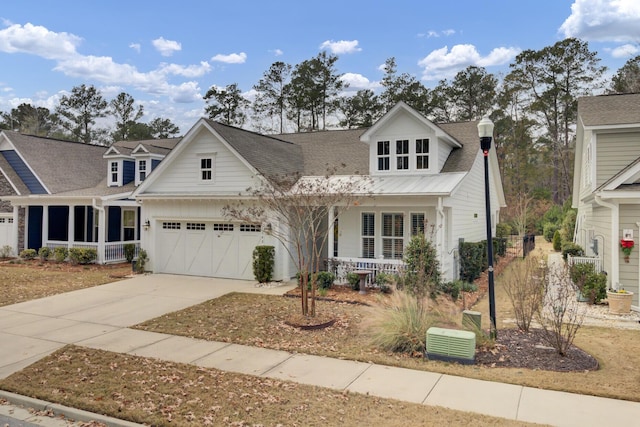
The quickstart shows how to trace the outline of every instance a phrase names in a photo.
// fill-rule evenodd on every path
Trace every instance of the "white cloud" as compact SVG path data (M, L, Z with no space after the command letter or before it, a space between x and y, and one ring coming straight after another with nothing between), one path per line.
M241 64L246 62L247 56L245 52L240 52L239 54L237 53L227 54L229 55L218 54L212 57L211 60L216 62L220 62L230 64Z
M623 45L610 50L612 57L617 58L629 58L638 55L640 52L640 46L636 45L628 44Z
M381 86L379 82L372 82L367 78L361 74L353 73L345 73L341 76L341 80L350 86L346 90L352 90L356 91L362 89L369 89L373 90Z
M202 95L200 93L200 89L197 82L186 82L176 86L171 86L169 95L172 100L177 103L189 103L203 100L202 99Z
M423 67L423 80L437 80L451 77L463 69L471 65L482 67L487 67L506 64L514 58L521 50L513 47L502 47L493 49L486 57L481 56L474 45L466 44L462 44L453 46L450 51L447 46L433 51L418 62L419 66Z
M419 33L417 37L437 38L441 36L445 36L445 37L453 35L457 32L456 31L452 29L447 29L439 32L434 30L430 30L425 33Z
M134 50L138 53L142 52L141 51L141 45L138 43L131 43L129 46L130 48Z
M23 26L16 24L12 25L7 28L0 30L0 51L8 53L26 53L36 55L48 59L53 59L58 60L68 58L76 55L76 48L80 43L82 39L75 35L63 32L59 33L53 32L42 26L35 26L28 23Z
M320 45L320 49L329 49L332 53L337 55L342 54L346 54L358 52L362 50L358 45L359 44L358 40L352 40L350 41L342 40L334 42L333 40L327 40Z
M198 65L194 65L184 66L176 64L161 64L160 71L168 74L175 75L179 75L184 77L191 78L200 77L210 72L211 67L207 61L203 61Z
M571 14L564 22L558 30L566 37L574 37L589 41L630 42L640 43L640 2L636 0L576 0L571 7Z
M281 56L285 53L280 49L275 49L271 51L275 56Z
M166 57L171 56L177 51L180 51L182 48L180 43L176 41L168 40L164 39L163 37L159 37L159 38L152 41L152 44L161 55Z

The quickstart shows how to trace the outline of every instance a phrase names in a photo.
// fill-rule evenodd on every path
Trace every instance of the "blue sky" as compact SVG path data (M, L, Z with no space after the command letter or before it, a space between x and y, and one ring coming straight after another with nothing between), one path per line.
M640 2L636 0L522 0L376 1L325 0L321 2L249 0L224 1L184 0L179 2L136 0L87 1L67 0L46 1L26 0L5 0L0 11L0 111L7 111L24 102L53 109L61 96L80 84L94 84L108 100L124 90L145 107L144 122L157 117L169 118L185 132L204 114L203 96L211 85L223 87L234 82L250 97L252 87L273 62L282 61L294 65L325 50L339 56L336 66L353 91L365 88L378 89L383 74L380 68L387 58L395 56L399 72L413 74L429 88L470 65L484 66L491 73L505 73L517 54L526 49L537 50L568 37L576 37L586 41L612 73L640 52Z

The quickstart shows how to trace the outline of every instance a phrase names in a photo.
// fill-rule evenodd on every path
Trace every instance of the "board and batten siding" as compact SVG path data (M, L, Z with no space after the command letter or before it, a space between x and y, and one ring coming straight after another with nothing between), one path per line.
M171 167L163 171L163 173L145 192L156 194L160 193L182 194L197 193L224 194L228 195L245 192L247 188L254 187L256 183L251 170L215 136L209 131L202 128L190 143L180 154L178 158L172 159ZM200 175L200 160L204 157L213 157L213 178L211 182L202 181Z
M640 132L621 132L617 133L597 134L596 153L596 161L597 169L596 185L597 187L601 185L619 172L640 156Z
M640 222L640 205L627 204L629 205L620 205L619 211L620 219L620 229L618 238L621 238L623 229L632 229L634 232L635 247L630 256L629 263L625 263L621 252L620 259L619 280L620 286L629 291L634 292L633 301L632 305L638 306L638 297L640 293L638 271L640 263L640 247L639 243L640 237L640 230L637 223ZM620 251L619 245L616 250Z
M454 193L446 200L446 205L452 208L452 232L453 244L457 247L458 238L463 238L467 242L475 242L486 240L486 215L484 179L484 165L481 151L479 149L477 156L471 169ZM494 191L490 191L490 201L494 221L499 219L496 213L500 208L497 196ZM490 189L494 188L494 180L490 172ZM492 223L493 235L495 235L495 223Z

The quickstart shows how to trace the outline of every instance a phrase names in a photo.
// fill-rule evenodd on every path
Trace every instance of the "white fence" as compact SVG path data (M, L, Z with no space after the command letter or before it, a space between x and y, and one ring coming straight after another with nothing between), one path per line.
M94 249L98 252L97 263L103 264L124 262L126 261L124 248L126 244L135 244L135 253L134 257L137 257L140 249L140 241L131 241L109 242L104 244L102 252L99 244L94 242L78 242L56 241L46 241L45 246L51 249L58 247L69 248Z
M602 259L598 257L588 257L584 256L580 257L569 255L567 257L567 262L569 267L575 264L593 264L596 272L600 272L604 270L603 269Z

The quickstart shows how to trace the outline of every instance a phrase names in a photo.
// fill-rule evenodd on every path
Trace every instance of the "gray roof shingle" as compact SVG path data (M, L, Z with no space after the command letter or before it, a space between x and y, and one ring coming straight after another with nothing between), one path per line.
M618 125L631 124L640 124L640 93L634 94L618 94L583 97L578 99L578 113L582 120L582 123L586 126Z

